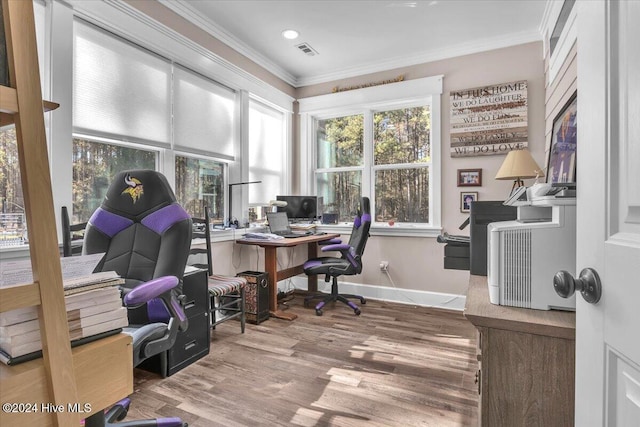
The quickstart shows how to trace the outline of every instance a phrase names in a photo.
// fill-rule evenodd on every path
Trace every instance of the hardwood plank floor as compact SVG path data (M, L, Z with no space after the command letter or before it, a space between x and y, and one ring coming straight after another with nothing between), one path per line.
M246 334L240 334L237 321L225 322L212 331L211 353L207 356L167 379L136 369L132 407L126 420L164 416L180 416L193 427L276 426L438 426L477 426L478 387L474 382L476 370L476 330L460 313L370 300L362 308L362 316L355 316L351 309L341 304L327 307L323 316L316 316L313 308L303 308L301 295L289 303L289 310L300 317L291 322L272 318L258 325L247 324Z

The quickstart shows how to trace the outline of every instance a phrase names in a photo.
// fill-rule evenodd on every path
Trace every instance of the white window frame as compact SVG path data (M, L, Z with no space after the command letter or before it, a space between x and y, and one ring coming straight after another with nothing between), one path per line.
M543 57L546 52L550 53L548 71L548 86L553 83L573 46L577 40L577 13L578 5L574 4L563 27L553 53L550 52L550 45L546 45L543 51ZM549 44L552 33L558 21L565 2L560 0L559 2L549 2L545 12L546 24L544 44Z
M441 233L441 107L441 100L443 75L431 77L301 99L299 100L301 153L300 164L301 175L301 191L313 194L317 194L316 181L316 173L337 172L355 170L362 170L362 196L369 197L375 210L375 192L373 178L376 169L401 169L408 165L384 165L374 166L373 161L373 116L375 112L429 105L431 116L431 162L423 164L409 164L409 168L430 167L429 209L430 223L399 223L392 226L385 223L373 222L371 229L372 234L420 237L435 237ZM316 168L317 162L316 124L318 120L348 116L358 114L364 114L364 131L363 166L357 166L330 168ZM324 228L343 233L350 229L351 224L342 224ZM371 217L376 218L374 210Z

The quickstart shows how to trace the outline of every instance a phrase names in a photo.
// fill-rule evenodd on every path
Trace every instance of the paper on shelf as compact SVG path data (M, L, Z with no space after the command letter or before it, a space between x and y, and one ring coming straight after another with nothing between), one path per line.
M31 259L10 261L0 263L0 287L7 286L32 283L33 279L31 264ZM60 259L63 279L71 279L76 277L89 275L93 272L105 253L96 254L72 257L65 257Z

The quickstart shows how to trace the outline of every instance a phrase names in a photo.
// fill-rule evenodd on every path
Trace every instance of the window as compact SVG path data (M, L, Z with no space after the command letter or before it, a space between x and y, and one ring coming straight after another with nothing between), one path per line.
M316 146L317 158L316 181L317 195L323 199L323 213L329 213L338 214L338 221L351 221L354 216L362 190L362 173L364 165L363 149L364 145L364 115L352 115L317 121L317 133Z
M373 162L364 161L364 115L354 115L317 121L317 154L316 187L319 196L323 197L324 212L338 214L339 221L350 221L354 216L362 190L362 175L366 165L373 175L372 193L375 201L376 222L411 223L429 223L429 167L431 162L430 149L430 112L427 106L366 113L367 125L373 128L373 140L368 142L373 148Z
M440 229L440 172L439 168L440 142L440 95L442 91L442 77L438 76L310 98L300 100L301 126L301 141L310 140L312 149L307 155L306 163L312 169L308 188L315 189L318 196L323 198L323 213L337 214L340 222L352 221L360 196L370 197L375 229L391 228L401 234L409 233L401 231L418 228L426 230L424 235L431 235ZM306 162L302 159L303 169Z
M112 178L119 171L130 169L159 169L159 152L164 151L170 153L177 149L186 154L175 154L175 191L177 199L192 216L204 217L204 205L209 206L213 220L223 220L225 166L217 159L234 160L235 117L236 99L235 92L199 74L183 68L160 56L79 19L74 19L73 127L76 137L73 144L73 221L86 221L101 202Z
M408 223L429 223L429 167L431 162L430 149L430 114L429 107L415 107L374 113L374 183L376 207L375 221L379 222Z
M114 176L121 171L131 169L146 169L157 170L158 152L135 147L98 142L82 138L73 138L73 209L72 222L87 222L92 214L100 205Z
M73 125L75 133L94 135L122 141L134 141L156 146L168 148L170 143L171 129L171 63L167 60L83 21L76 19L74 23L73 86Z
M195 217L204 218L204 206L209 208L212 222L224 223L224 163L208 159L175 155L175 191L177 200L189 214Z
M19 161L15 125L0 127L0 247L20 245L27 243L27 227ZM41 89L44 99L47 92L46 84L49 72L45 69L46 23L46 6L42 3L34 1L33 5L40 74ZM6 61L4 67L0 67L7 74L0 76L0 84L8 85L8 69Z
M286 132L285 128L287 121L283 112L258 101L249 99L249 131L248 154L249 172L248 181L261 181L261 183L247 186L250 207L249 218L251 222L264 218L264 209L259 209L268 205L270 200L275 199L276 195L285 193L286 189L285 181L287 168L286 163Z
M217 83L198 74L175 66L174 71L174 101L174 148L178 150L233 161L234 157L234 147L235 125L234 115L235 107L235 92Z
M26 219L19 165L15 129L13 125L0 128L0 239L0 247L20 245L26 242Z

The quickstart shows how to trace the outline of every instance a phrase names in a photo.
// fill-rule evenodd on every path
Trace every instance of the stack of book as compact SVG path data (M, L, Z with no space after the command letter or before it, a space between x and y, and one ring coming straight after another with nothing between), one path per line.
M125 281L112 271L81 276L63 280L64 284L65 302L70 337L71 341L78 341L118 330L128 325L127 310L122 304L119 287ZM40 339L40 330L36 307L27 307L21 309L0 313L0 361L6 364L10 364L39 357L42 346Z

